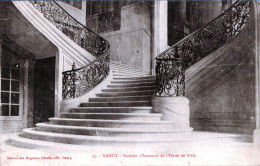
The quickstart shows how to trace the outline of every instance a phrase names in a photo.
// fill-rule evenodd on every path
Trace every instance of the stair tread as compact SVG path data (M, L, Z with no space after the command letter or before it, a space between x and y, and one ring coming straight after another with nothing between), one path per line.
M156 78L156 76L139 76L141 77L137 76L139 77L125 76L115 76L112 78L117 79L124 79L124 78L126 79L130 78L131 79L135 78L136 79L147 78L148 79L149 78L154 79L152 78Z
M100 98L100 99L103 98L107 99L110 98L132 98L130 97L135 98L139 98L148 97L152 97L149 95L146 95L142 96L125 96L117 97L119 96L111 97L97 97L91 98L89 99Z
M135 83L136 82L132 83L124 82L126 83L113 83L109 85L134 85L138 84L136 85L140 84L152 84L153 83L155 86L155 82L145 82ZM143 86L144 86L145 85L143 85Z
M153 82L156 80L152 79L154 80L148 79L138 79L136 80L112 80L111 83L115 82L113 83L118 82L130 82L128 83L135 82Z
M73 114L76 115L74 114L83 115L114 115L129 116L141 116L156 117L161 117L162 115L163 114L153 113L60 113L63 114L69 115Z
M49 118L49 120L55 120L59 121L57 120L70 121L78 121L83 122L81 121L92 122L103 122L120 123L128 123L132 124L130 123L137 124L135 123L146 124L173 124L173 122L171 121L162 120L160 121L155 121L151 122L151 121L131 120L109 120L103 119L105 120L101 119L78 119L70 118L72 119L68 118L57 118L53 117L55 118Z
M186 131L186 137L183 137L184 131L181 132L177 130L172 131L172 137L166 137L163 135L156 135L156 137L137 137L137 138L133 135L132 137L131 135L127 137L123 136L111 137L113 136L95 136L83 135L79 135L60 133L55 133L35 130L35 128L26 128L28 129L23 129L23 132L46 137L46 136L56 138L71 138L69 139L84 141L84 139L88 145L90 140L91 141L108 142L156 142L168 141L166 142L172 142L176 141L181 142L186 142L187 140L183 138L190 138L190 137L192 133L190 129L190 131ZM36 140L21 137L19 137L28 142L34 142L34 141L38 142L38 139ZM42 143L47 146L49 146L49 142L47 141L39 141ZM177 139L175 134L179 134L178 135ZM81 144L84 142L81 142L77 144ZM239 136L235 136L231 135L234 137L238 137ZM58 144L62 144L64 143L60 143Z
M109 87L106 89L101 89L104 90L114 90L112 89L119 90L125 90L129 89L142 88L156 88L155 84L154 86L146 86L132 87Z
M83 102L80 104L85 104L92 103L90 104L94 103L98 104L111 103L111 104L118 103L150 103L150 101L109 101L107 102Z
M141 106L143 107L138 106L140 107L126 107L120 106L122 107L75 107L71 109L89 109L87 108L94 109L125 109L123 108L132 109L153 109L153 107Z
M172 129L163 129L165 130L152 129L134 128L111 128L99 127L95 127L77 126L73 126L61 125L57 125L46 123L37 123L36 126L39 127L59 128L68 129L76 129L87 130L104 131L121 132L127 132L146 133L150 132L157 133L168 132L172 132Z
M99 94L103 94L116 93L114 94L121 93L132 93L145 92L154 92L154 90L149 90L145 91L137 91L123 92L108 92L96 93Z

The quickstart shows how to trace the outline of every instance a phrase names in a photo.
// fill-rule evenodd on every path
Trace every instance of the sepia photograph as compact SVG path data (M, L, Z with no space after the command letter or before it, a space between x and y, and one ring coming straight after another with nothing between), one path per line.
M0 166L153 166L260 166L260 1L256 0L0 0L0 151Z

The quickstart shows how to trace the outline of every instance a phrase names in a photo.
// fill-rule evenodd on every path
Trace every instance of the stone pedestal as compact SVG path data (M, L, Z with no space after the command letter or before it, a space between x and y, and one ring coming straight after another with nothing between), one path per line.
M190 130L193 128L190 128L190 120L189 122L190 115L189 100L185 97L159 97L153 96L152 98L153 112L155 113L159 113L163 114L162 120L168 120L173 122L176 124L174 124L177 129L185 130Z
M253 133L253 141L255 145L260 145L260 129L255 129Z

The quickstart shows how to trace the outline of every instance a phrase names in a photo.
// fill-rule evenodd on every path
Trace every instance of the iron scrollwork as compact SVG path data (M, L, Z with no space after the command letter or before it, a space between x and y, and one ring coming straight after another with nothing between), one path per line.
M225 44L231 39L233 38L241 31L248 21L249 17L251 1L239 1L234 4L222 14L216 18L206 25L197 30L157 56L156 59L156 87L157 85L155 96L185 96L185 74L185 69L192 65L211 53L219 48ZM181 79L183 81L178 81Z
M157 60L156 63L156 71L157 75L156 82L156 95L159 96L184 96L185 94L185 90L184 92L185 86L185 75L184 62L180 59L165 59L161 60Z
M109 54L106 55L106 56L98 58L98 59L87 66L82 68L77 69L73 69L69 71L63 72L63 99L65 99L74 98L82 95L93 88L98 84L105 79L109 72Z
M78 69L73 68L72 70L63 72L63 99L75 98L85 93L94 87L107 77L109 70L109 56L110 47L108 42L104 39L92 31L87 28L76 20L68 13L58 4L54 1L47 0L45 1L29 1L33 6L36 9L41 12L46 19L47 19L68 37L81 47L83 48L97 58L94 61L86 66Z

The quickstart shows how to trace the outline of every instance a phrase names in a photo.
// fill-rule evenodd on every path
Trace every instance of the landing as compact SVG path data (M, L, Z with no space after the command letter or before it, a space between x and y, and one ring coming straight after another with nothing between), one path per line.
M81 165L159 165L260 165L260 148L253 145L251 140L251 136L247 136L231 134L204 132L193 132L189 135L183 135L183 139L181 141L181 136L177 136L180 140L172 143L148 143L144 144L136 143L132 144L128 143L120 143L96 145L74 145L55 143L51 143L42 141L38 141L37 143L47 145L50 147L41 147L31 146L33 149L20 148L8 145L5 141L14 134L5 134L1 135L1 165ZM10 157L16 158L18 155L18 159L6 159ZM24 159L19 159L19 157L24 157ZM166 156L162 157L161 158L161 154ZM32 140L31 144L35 143ZM26 157L30 157L27 160Z

